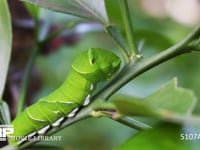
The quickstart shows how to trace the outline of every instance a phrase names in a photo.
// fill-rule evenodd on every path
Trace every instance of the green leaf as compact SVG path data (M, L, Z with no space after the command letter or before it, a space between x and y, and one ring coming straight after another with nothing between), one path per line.
M0 3L0 102L1 100L4 89L8 68L10 57L12 41L11 23L11 20L9 11L7 3L7 0L1 0Z
M200 118L196 117L192 117L190 116L194 108L194 106L196 102L196 98L194 94L191 90L180 88L177 87L177 81L178 80L174 79L168 83L152 94L143 99L138 98L129 96L120 96L114 97L112 101L115 105L117 109L122 115L127 116L149 116L158 118L166 121L182 123L185 121L187 121L191 123L194 122L198 123L200 122Z
M167 37L163 34L155 31L144 29L142 30L137 30L135 33L135 35L137 43L138 43L142 41L144 41L144 47L142 47L143 53L151 51L160 51L168 48L173 45L173 42ZM145 51L145 49L147 50L149 51Z
M39 7L35 5L32 5L28 3L24 3L25 6L31 15L34 19L34 20L38 20L39 12Z
M177 79L175 78L168 83L152 94L145 98L145 102L152 105L157 108L173 112L174 113L185 115L187 114L191 114L193 110L197 100L195 95L194 94L191 90L178 87L177 86Z
M111 23L117 25L117 27L124 30L123 28L124 28L123 20L121 12L119 0L105 0L106 9L110 24Z
M9 108L6 102L2 101L0 104L0 123L3 124L10 124L11 120Z
M99 1L95 0L57 0L22 0L24 1L39 5L48 9L53 9L51 10L62 12L68 14L85 18L99 21L103 23L103 24L107 24L108 22L108 20L106 12L105 5L103 0Z
M144 103L144 101L142 99L130 96L125 95L122 95L114 97L112 101L115 105L120 114L127 116L155 116L159 115L159 112L151 105Z
M181 126L170 124L162 124L152 129L147 130L140 132L126 141L123 145L116 149L117 150L160 150L187 150L191 149L190 145L188 141L180 140L180 136L182 132L181 130Z
M62 150L63 148L56 146L55 146L51 144L47 145L42 144L38 144L36 145L30 146L30 149L33 150Z
M116 42L120 47L121 49L126 50L127 49L124 41L120 33L120 32L116 26L109 24L111 25L108 25L105 27L107 31L114 40L115 42L116 40Z

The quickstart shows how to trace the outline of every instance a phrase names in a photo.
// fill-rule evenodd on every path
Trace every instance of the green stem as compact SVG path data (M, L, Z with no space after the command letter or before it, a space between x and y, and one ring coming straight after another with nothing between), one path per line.
M28 61L25 71L23 79L20 87L19 100L17 108L17 115L21 113L23 110L25 99L27 91L27 87L29 80L32 68L34 64L39 51L39 48L37 47L35 47L32 52L29 60Z
M104 27L106 28L105 29L107 32L115 42L116 42L120 49L126 63L128 63L130 60L129 55L126 49L126 47L120 33L119 34L119 30L112 25L108 25Z
M37 41L35 45L37 46L32 50L32 52L30 58L28 62L25 70L24 77L21 84L19 98L19 102L17 108L17 115L21 113L23 109L26 95L27 91L27 88L30 76L31 71L37 57L42 46L43 45L45 44L60 34L64 29L64 27L46 37L43 41L39 42L37 36L38 38L38 31L39 29L37 24L35 27L35 34Z
M19 97L19 101L17 107L17 115L19 115L23 110L24 105L25 101L26 94L27 92L27 88L31 72L32 68L34 64L40 48L39 47L39 19L34 17L33 17L35 25L34 30L34 34L36 42L35 43L36 46L33 49L31 53L30 57L26 66L24 75L20 88Z
M96 102L91 105L91 106L94 112L94 113L92 113L92 116L95 117L108 117L113 120L116 121L120 122L121 123L137 130L142 130L151 128L150 126L146 124L136 120L128 117L123 117L123 119L120 113L119 115L117 109L116 111L116 106L112 103L106 102L102 102L94 101ZM95 111L97 112L96 114Z
M140 130L150 129L151 127L148 125L138 121L134 119L127 117L123 117L125 118L122 118L118 120L117 121L123 124L135 129Z
M94 96L95 99L104 99L106 100L118 90L122 87L127 83L138 76L156 66L179 55L191 52L192 51L196 49L190 49L188 46L189 43L197 38L199 38L200 34L200 25L194 29L190 34L181 41L175 45L165 50L160 53L142 61L141 61L134 65L135 64L128 66L130 67L126 69L125 72L120 73L121 78L117 76L114 80L109 83L108 85L95 95Z
M128 4L127 0L120 0L120 3L122 14L125 27L125 30L129 46L129 51L130 51L129 53L130 57L133 57L138 54L138 51L136 43L134 37L133 26L131 20L130 12L129 11Z

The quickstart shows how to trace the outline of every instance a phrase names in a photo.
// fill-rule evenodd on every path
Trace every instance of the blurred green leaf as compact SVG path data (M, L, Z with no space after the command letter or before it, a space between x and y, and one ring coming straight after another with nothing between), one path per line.
M124 27L122 16L120 7L119 2L119 0L105 0L106 9L109 20L110 23L114 24L119 28L125 30L123 29Z
M31 147L28 149L33 150L63 150L63 148L57 146L51 145L53 144L46 145L42 144L38 144L38 145L29 146Z
M163 50L167 48L168 48L173 45L173 43L169 38L165 36L161 33L150 30L139 30L135 32L136 40L137 38L137 43L141 42L143 39L144 43L144 47L142 47L142 51L143 49L147 49L149 51L153 51L151 50L156 51L156 50L159 51Z
M112 102L114 103L118 110L122 115L129 116L150 116L159 118L167 121L178 122L182 122L186 121L191 122L200 122L200 118L196 117L188 117L192 112L194 108L194 104L196 103L196 98L193 92L187 89L179 88L177 86L177 82L176 78L175 78L155 92L149 96L143 99L135 98L137 97L127 96L118 96L113 98Z
M123 145L116 149L117 150L160 150L187 150L191 149L189 142L187 141L180 140L180 136L182 132L181 130L181 126L170 124L163 124L151 129L140 132L126 141Z
M114 40L114 42L115 40L117 44L118 42L118 44L124 51L126 49L126 45L120 33L120 32L116 26L112 25L109 25L105 27L108 32Z
M159 112L152 106L148 104L145 104L143 100L139 98L134 97L125 95L122 95L114 97L112 101L115 105L116 106L118 111L123 115L130 116L155 116L159 115Z
M3 124L10 124L11 120L9 108L6 102L2 101L0 104L0 123Z
M25 6L31 15L34 19L34 20L38 20L39 14L39 7L35 5L32 5L28 3L24 3Z
M105 24L109 23L108 22L108 20L104 3L104 1L100 1L94 0L93 1L89 0L22 0L24 1L39 5L40 6L57 11L81 17L94 20L97 20Z
M197 100L195 95L194 94L191 90L178 87L177 86L177 79L175 78L168 83L152 94L145 98L145 103L151 104L152 105L160 109L166 110L179 114L191 114L193 110Z
M11 20L9 11L8 7L7 2L6 0L1 0L0 3L0 102L2 97L2 96L6 80L6 79L8 68L10 57L12 41L11 23Z

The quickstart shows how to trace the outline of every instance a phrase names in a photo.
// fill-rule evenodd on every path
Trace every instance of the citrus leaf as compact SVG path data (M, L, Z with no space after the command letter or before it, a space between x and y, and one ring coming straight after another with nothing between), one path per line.
M183 123L186 121L190 123L200 123L200 117L191 116L193 110L196 102L196 98L193 92L190 90L177 87L177 79L175 78L168 83L152 94L143 99L125 95L117 96L112 99L112 101L116 107L119 113L123 115L124 116L149 116L158 118L163 120L172 122Z
M116 41L121 48L125 50L126 48L126 46L122 36L121 35L120 31L119 30L116 26L110 24L106 26L105 27L105 28L110 35L114 40L115 41Z
M148 104L145 104L143 100L139 98L134 97L125 95L119 95L121 96L114 97L112 101L115 105L117 109L122 115L129 116L158 116L159 114L158 110L157 110L152 106Z
M140 132L128 140L122 145L118 148L116 150L160 150L187 150L191 149L190 145L188 141L180 140L180 136L182 132L181 127L182 126L171 124L162 124L152 129L147 130Z
M24 4L28 11L34 19L35 20L37 20L39 16L39 7L34 5L32 5L28 3L24 3Z
M143 52L141 53L148 53L145 50L145 49L149 51L158 51L166 49L173 45L173 42L167 37L161 33L159 33L155 31L148 30L142 29L144 30L138 30L135 32L136 42L139 43L142 41L144 41L144 47L142 47Z
M108 22L108 18L106 12L105 5L103 0L99 1L99 0L61 0L23 0L23 1L32 3L46 8L49 9L60 12L73 15L76 16L85 18L99 21L105 24L109 23Z
M191 114L193 110L196 103L197 99L195 95L191 90L178 87L177 86L177 79L175 78L168 83L152 94L145 98L145 102L152 105L157 108L170 111L174 113L185 115L187 114Z
M123 20L121 12L119 0L105 0L106 9L110 24L111 23L117 25L118 29L119 27L121 31L124 27Z
M11 120L9 108L6 102L2 101L0 105L0 123L3 124L10 124Z
M11 50L12 40L11 21L10 15L7 3L7 0L1 0L0 3L0 102L1 100L4 89L6 79L8 68L9 63L10 59Z

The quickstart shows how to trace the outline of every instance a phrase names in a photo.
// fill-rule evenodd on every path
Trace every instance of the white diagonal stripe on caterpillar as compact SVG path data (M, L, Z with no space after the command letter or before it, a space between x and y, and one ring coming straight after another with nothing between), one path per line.
M84 102L83 105L83 106L87 106L90 102L91 95L90 94L86 96L88 97L86 97Z
M47 132L47 131L50 127L50 125L48 125L38 131L36 132L40 135L41 135Z
M79 109L80 108L76 108L72 110L68 115L69 119L71 117L73 117L77 114L76 113Z
M55 127L59 126L64 119L64 117L61 117L61 118L57 120L53 123L52 124L53 127Z
M90 86L90 90L92 91L94 89L94 85L92 83Z

